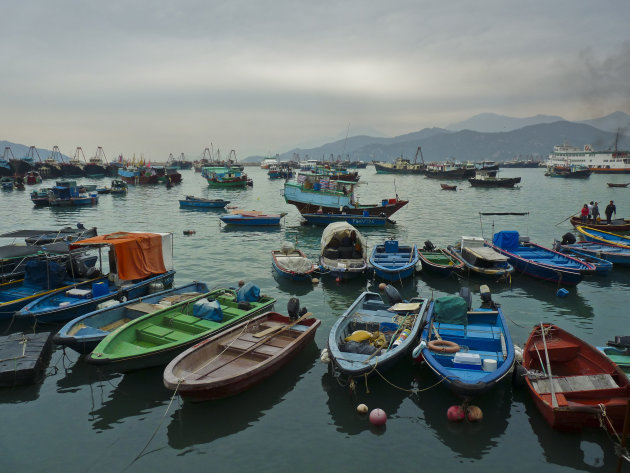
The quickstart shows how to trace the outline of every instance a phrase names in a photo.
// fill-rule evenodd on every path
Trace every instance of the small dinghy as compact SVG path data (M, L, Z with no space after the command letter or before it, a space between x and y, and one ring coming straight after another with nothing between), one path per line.
M600 427L601 422L607 426L604 415L618 433L622 431L630 390L630 381L620 368L596 348L555 325L542 323L533 329L525 345L523 352L523 366L526 370L525 381L535 405L552 428L566 430L580 430L585 427Z
M455 272L461 272L465 265L446 250L441 248L436 248L430 240L426 240L422 249L418 249L418 256L422 266L422 270L445 276L449 276Z
M297 249L289 242L284 242L280 250L272 250L272 265L277 274L284 278L296 281L302 281L311 280L313 273L317 267L301 250Z
M366 273L367 266L367 242L361 233L356 230L353 226L345 222L337 222L328 225L323 231L320 243L320 266L324 274L343 280L355 278Z
M220 199L208 199L199 197L191 196L186 196L185 199L179 200L180 208L210 209L221 209L225 207L225 206L231 202L226 200Z
M285 365L313 340L321 322L306 313L300 317L298 313L287 316L274 312L267 312L222 332L190 348L172 360L165 369L163 377L164 384L168 389L175 390L182 398L196 401L217 399L231 396L246 390L268 378Z
M461 244L457 246L448 246L447 251L456 259L463 264L463 269L472 274L485 277L496 278L504 278L513 272L514 268L508 261L508 257L486 246L482 237L462 236Z
M577 226L576 230L588 241L611 244L626 248L630 248L630 236L627 236L613 233L608 231L600 230L586 226Z
M414 273L418 259L417 246L400 245L397 240L391 239L374 247L370 257L370 263L374 269L374 272L376 276L387 281L399 281L405 278L411 277Z
M335 323L331 329L328 340L328 349L332 371L335 376L343 376L353 377L373 373L376 367L381 371L391 367L403 357L408 356L416 342L428 304L427 298L414 298L404 303L394 286L388 285L386 291L391 303L387 303L379 294L371 292L363 292Z
M630 336L615 336L615 341L607 341L607 346L599 347L598 345L597 349L604 353L608 358L616 364L630 377Z
M252 226L275 226L280 225L280 221L287 213L273 214L267 214L257 211L244 211L236 210L230 215L226 215L219 217L222 222L229 225Z

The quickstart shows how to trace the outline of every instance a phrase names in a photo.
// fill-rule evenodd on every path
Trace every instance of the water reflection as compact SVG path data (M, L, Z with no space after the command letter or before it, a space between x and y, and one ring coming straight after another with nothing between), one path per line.
M243 393L229 398L199 403L183 402L177 410L173 412L167 431L169 446L178 450L183 450L195 445L202 445L243 430L252 425L262 417L264 413L278 405L287 394L292 391L299 381L314 365L319 353L315 344L310 344L289 363L269 379Z
M484 415L482 422L466 422L454 423L447 420L447 409L453 405L461 405L461 399L445 387L438 385L411 397L422 411L424 420L429 428L433 430L433 435L459 455L468 458L479 459L499 445L499 439L505 432L509 422L512 399L512 391L509 380L505 380L487 392L473 400L473 404L480 407ZM419 366L414 368L415 386L421 389L433 386L438 380L427 366Z
M71 358L68 355L70 351L63 353L61 363L57 363L58 369L60 364L63 366L62 371L65 375L57 379L57 392L62 393L70 393L80 391L85 385L89 385L91 390L96 385L101 389L113 379L120 377L119 374L112 373L97 369L92 365L86 364L82 355L73 363ZM66 364L71 367L65 368Z
M408 390L412 389L413 379L410 375L411 361L403 360L393 368L381 374L389 381L387 382L376 374L367 378L367 384L364 377L359 377L354 380L355 388L353 392L347 380L334 378L330 373L325 373L322 377L321 383L328 396L327 404L332 418L337 431L350 435L356 435L366 430L374 430L378 433L382 430L372 429L368 416L358 414L356 408L361 403L368 405L370 409L377 407L385 411L388 418L394 418L404 400L410 396ZM398 387L403 389L394 388L392 384Z
M115 424L122 423L126 417L134 417L149 413L156 408L165 404L173 394L163 386L162 379L164 367L156 367L138 371L124 375L119 383L111 392L108 398L98 407L90 412L92 427L95 431L99 431L114 428ZM102 373L103 379L108 375Z

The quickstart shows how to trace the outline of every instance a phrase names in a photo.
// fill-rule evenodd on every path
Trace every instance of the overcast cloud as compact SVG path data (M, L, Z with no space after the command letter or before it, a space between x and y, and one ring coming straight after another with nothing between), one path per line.
M294 145L320 137L337 136L349 127L350 136L372 128L389 137L434 126L443 127L485 111L523 118L538 114L559 115L570 120L597 118L619 110L630 114L630 4L627 0L505 1L316 1L286 0L82 1L21 0L2 5L3 26L0 32L0 139L49 149L57 144L66 155L81 145L88 155L102 145L108 156L141 154L158 162L183 151L193 159L211 144L226 152L235 148L239 157L288 151Z

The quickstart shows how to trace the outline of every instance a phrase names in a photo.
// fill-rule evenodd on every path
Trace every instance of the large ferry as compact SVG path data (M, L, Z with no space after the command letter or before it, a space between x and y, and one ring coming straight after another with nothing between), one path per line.
M554 146L553 153L549 155L547 162L547 167L552 166L561 166L580 165L587 166L593 173L607 173L611 174L620 173L630 173L630 152L615 150L596 151L592 149L591 145L585 145L583 149L565 144Z

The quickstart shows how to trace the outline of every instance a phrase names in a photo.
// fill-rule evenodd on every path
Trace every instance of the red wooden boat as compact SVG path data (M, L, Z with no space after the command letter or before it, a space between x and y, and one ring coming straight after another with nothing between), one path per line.
M523 366L527 371L526 382L532 397L537 407L552 428L567 430L579 430L586 426L599 427L604 414L618 433L622 429L630 392L630 381L619 367L591 345L552 324L542 324L535 327L527 340L523 354Z
M627 187L630 183L607 183L607 186L610 187L616 187L623 188Z
M451 190L456 191L457 189L457 185L450 185L442 183L441 186L442 190Z
M272 312L268 312L220 333L188 349L170 362L164 372L164 384L168 389L176 390L182 398L199 401L222 398L239 393L266 379L283 366L312 341L321 322L314 318L308 318L308 313L294 322L287 316Z
M601 219L599 223L591 221L583 224L580 217L573 216L570 220L571 223L574 227L581 226L589 227L594 229L606 231L615 233L616 232L630 232L630 219L626 218L622 219L612 219L610 225L606 224L605 219Z

